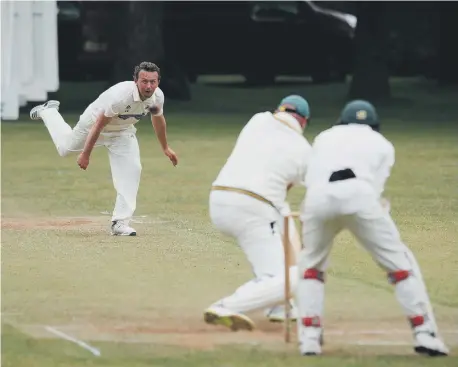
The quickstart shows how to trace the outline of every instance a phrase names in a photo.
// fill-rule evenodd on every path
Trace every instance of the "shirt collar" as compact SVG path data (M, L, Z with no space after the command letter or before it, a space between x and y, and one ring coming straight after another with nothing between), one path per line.
M150 98L143 100L140 97L140 96L137 85L135 84L134 83L133 96L133 101L136 102L149 103L153 101L155 97L155 91L153 94Z
M141 98L140 97L137 85L134 82L133 97L133 101L136 102L142 102Z
M274 118L298 133L302 135L303 134L303 130L301 126L295 117L286 112L278 112L273 114Z

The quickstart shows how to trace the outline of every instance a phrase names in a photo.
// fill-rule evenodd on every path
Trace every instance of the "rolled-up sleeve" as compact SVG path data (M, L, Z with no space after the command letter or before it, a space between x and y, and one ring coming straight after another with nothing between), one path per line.
M157 112L156 113L152 113L153 116L159 116L163 115L164 110L164 106L165 98L164 94L161 90L157 89L155 94L156 96L155 101L153 106L150 107L155 107L155 108Z

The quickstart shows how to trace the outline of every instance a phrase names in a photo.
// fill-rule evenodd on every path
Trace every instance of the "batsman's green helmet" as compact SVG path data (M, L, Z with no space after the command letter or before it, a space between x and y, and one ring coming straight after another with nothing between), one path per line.
M353 100L346 104L342 110L338 124L364 124L374 127L378 128L379 124L378 116L374 107L370 102L363 100Z

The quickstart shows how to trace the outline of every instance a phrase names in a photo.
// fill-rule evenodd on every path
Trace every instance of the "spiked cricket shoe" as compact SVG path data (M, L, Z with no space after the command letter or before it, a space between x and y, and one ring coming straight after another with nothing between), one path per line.
M128 225L126 222L120 220L118 221L114 221L112 222L111 231L112 235L117 236L136 236L136 230Z
M279 323L285 322L286 314L284 305L277 305L266 310L264 314L268 318L270 322ZM291 303L290 313L289 311L291 321L296 322L297 320L297 309L294 304L295 303Z
M422 355L426 355L431 357L442 356L446 356L450 353L448 349L443 342L432 333L426 332L419 332L415 334L415 341L414 348L415 352Z
M209 324L216 325L221 325L226 327L233 331L245 330L252 331L255 326L252 320L243 314L235 313L221 307L211 307L204 312L204 321Z
M37 120L41 119L40 115L41 111L42 111L49 108L54 108L58 110L59 108L60 102L55 100L50 100L43 104L36 106L30 110L30 118L33 120Z

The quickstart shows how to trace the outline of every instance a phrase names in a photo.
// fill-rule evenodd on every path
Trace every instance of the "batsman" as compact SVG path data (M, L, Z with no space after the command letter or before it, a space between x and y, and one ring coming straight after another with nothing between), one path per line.
M271 321L284 321L285 311L280 304L284 299L285 275L285 266L282 239L283 216L289 213L289 206L286 202L287 191L294 185L303 185L310 145L302 134L310 119L309 103L300 96L292 95L283 99L274 112L264 112L255 114L241 131L231 154L212 186L209 202L210 217L215 227L223 233L234 238L247 257L251 265L254 279L241 286L232 294L221 299L208 307L204 313L204 321L210 324L224 325L232 330L252 330L255 324L245 313L263 308ZM295 230L294 222L291 218L289 231L292 235L291 242L296 244L296 249L299 253L300 244L299 237ZM297 281L297 267L293 265L290 269L291 278ZM289 317L294 320L294 307ZM292 291L296 284L291 284Z
M299 261L299 279L297 289L297 300L301 321L298 325L299 348L302 355L321 355L320 339L322 332L326 262L335 236L343 229L349 229L363 246L386 273L389 281L393 284L397 300L401 306L412 328L414 339L414 349L417 353L432 356L441 356L449 354L447 348L438 336L438 330L432 308L419 266L414 255L402 241L398 230L389 213L389 202L382 197L385 185L395 161L395 151L393 145L379 133L380 125L375 108L367 101L358 100L348 103L344 108L340 118L335 126L319 134L314 141L305 178L306 195L301 208L301 215L303 240L306 245L302 251Z

